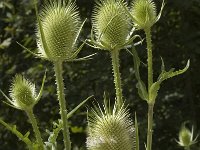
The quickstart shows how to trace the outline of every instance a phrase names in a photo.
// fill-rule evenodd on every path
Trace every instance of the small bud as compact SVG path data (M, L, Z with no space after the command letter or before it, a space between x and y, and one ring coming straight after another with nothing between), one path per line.
M92 114L89 118L88 135L89 133L87 140L87 146L88 150L133 150L135 146L135 129L133 125L133 123L127 110L127 109L122 108L118 110L117 111L115 107L112 111L110 110L99 110L94 110Z
M191 132L187 127L186 129L185 124L183 124L179 133L179 141L177 141L178 144L183 147L189 147L197 142L197 140L196 142L198 135L194 140L193 138L194 134L193 136L193 127Z
M37 27L37 33L36 33L38 37L37 42L39 50L39 53L44 57L52 61L63 60L65 60L71 58L75 51L76 45L77 36L78 36L81 25L79 14L77 10L77 8L74 3L72 4L67 4L66 2L56 1L52 1L54 2L49 2L43 9L40 15L41 24L47 48L45 48L45 44L43 42L40 31L39 24Z
M125 7L127 7L127 5L123 0L100 0L97 4L93 13L92 20L92 22L94 29L97 43L99 43L104 46L106 50L121 49L126 42L127 41L130 30L130 25L128 17L120 2L121 1L124 3Z
M139 28L142 29L152 28L151 27L152 25L156 23L157 19L156 8L155 3L151 0L134 0L132 5L131 14L133 16L135 25Z
M26 79L21 75L16 75L14 79L13 80L10 90L10 95L12 99L11 101L10 101L13 106L20 109L24 110L30 108L34 106L36 102L36 92L35 85L28 80Z

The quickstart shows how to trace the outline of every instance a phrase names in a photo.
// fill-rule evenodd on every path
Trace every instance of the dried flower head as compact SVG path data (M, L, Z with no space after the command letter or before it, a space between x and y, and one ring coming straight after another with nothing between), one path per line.
M158 16L157 15L156 10L156 6L153 0L134 0L132 4L131 13L134 22L137 27L141 29L145 29L150 28L159 20L162 10L164 6L164 2L162 5L161 10Z
M122 0L99 0L96 4L93 14L92 19L92 24L94 29L96 40L97 43L101 45L103 49L110 50L117 49L121 49L124 45L127 42L130 31L130 25L128 17L123 7L120 3L123 2L123 3L127 8L127 4Z
M13 80L12 84L10 88L10 95L12 99L11 104L16 107L23 110L34 106L36 101L36 92L35 85L28 80L26 79L21 75L16 75L14 79Z
M41 22L42 29L40 28L40 24L38 24L37 29L37 37L38 35L37 41L39 52L42 56L52 61L62 60L66 60L71 58L75 52L76 44L77 37L79 36L79 31L81 27L81 24L79 14L77 10L77 8L74 3L68 4L67 2L60 0L62 1L57 1L53 0L55 1L50 1L43 9L41 13L39 18ZM44 37L42 37L42 33L40 32L43 32Z
M87 142L87 146L88 150L132 150L135 146L135 129L133 123L127 110L123 107L120 108L122 109L118 109L117 110L115 106L112 111L111 108L107 108L107 106L104 106L104 110L99 109L101 108L96 108L89 117L88 135Z

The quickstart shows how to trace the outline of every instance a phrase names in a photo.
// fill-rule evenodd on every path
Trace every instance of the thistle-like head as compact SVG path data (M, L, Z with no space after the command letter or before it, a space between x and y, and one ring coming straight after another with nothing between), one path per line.
M26 111L33 108L35 104L37 104L40 99L42 95L44 84L46 76L46 73L45 73L40 91L39 91L38 95L36 95L36 91L35 84L34 84L27 79L23 77L23 76L19 74L14 77L12 83L10 87L10 95L11 99L7 96L0 90L0 91L7 100L9 102L5 102L5 103L14 108Z
M126 13L121 4L121 1L127 8L127 4L123 1L125 0L99 0L96 4L95 8L93 12L92 20L92 24L95 34L96 42L98 46L99 43L100 48L108 50L119 49L123 48L128 39L128 38L130 31L130 25L128 17Z
M59 1L53 0L44 6L39 16L39 22L37 26L37 44L39 49L39 53L44 57L52 61L62 60L66 60L70 59L75 56L74 55L76 46L76 41L78 36L79 36L81 25L79 14L77 10L77 8L74 3L68 4L67 2L63 1Z
M164 6L164 2L161 8L161 10L158 16L157 15L155 2L154 4L153 0L134 0L132 4L131 13L133 20L136 26L140 29L147 29L152 27L159 19L161 15L162 10Z
M88 150L133 150L135 146L135 128L134 128L132 120L130 119L130 115L127 109L123 107L120 108L122 109L116 109L116 107L112 108L114 109L112 110L106 106L104 106L104 110L100 109L101 108L94 110L89 118L88 135L87 142L87 146Z
M199 136L196 136L196 138L194 138L193 127L192 130L189 130L185 125L185 123L184 123L181 128L179 132L179 141L177 141L178 144L183 147L189 147L197 142L197 138Z
M34 106L36 99L36 93L35 84L31 83L30 81L26 79L21 75L16 75L13 80L12 84L10 88L10 96L12 100L12 105L14 105L14 106L22 109L23 110Z

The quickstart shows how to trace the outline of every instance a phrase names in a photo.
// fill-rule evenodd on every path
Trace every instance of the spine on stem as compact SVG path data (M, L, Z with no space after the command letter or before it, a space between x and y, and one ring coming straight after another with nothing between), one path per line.
M123 104L123 98L122 91L121 82L121 78L119 68L120 67L119 60L119 50L112 50L111 52L112 66L114 78L115 87L116 91L117 107L120 108L121 108L121 107Z
M68 125L67 114L66 104L64 90L64 86L62 72L62 62L60 61L58 61L54 63L54 68L56 77L57 91L60 108L60 111L61 119L63 123L63 136L64 138L63 137L65 148L65 150L71 150L71 145L69 129Z

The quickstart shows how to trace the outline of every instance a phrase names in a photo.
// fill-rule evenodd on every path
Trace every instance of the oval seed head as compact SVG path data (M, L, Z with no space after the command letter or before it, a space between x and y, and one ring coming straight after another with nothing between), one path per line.
M107 50L112 50L113 48L120 49L121 49L127 40L128 34L129 36L129 31L130 27L129 22L130 21L127 16L123 7L120 3L120 1L122 1L127 8L127 4L122 0L102 0L98 1L94 10L92 18L92 22L94 29L97 42L99 42L106 47Z
M184 126L183 124L179 133L179 139L178 143L179 145L184 147L188 147L196 143L197 141L196 140L198 136L194 139L193 138L194 134L193 136L193 128L191 132L188 128L185 127L185 123Z
M131 121L130 116L127 110L123 108L117 111L115 107L112 111L107 111L103 112L101 109L98 111L93 111L92 115L89 118L88 132L87 145L88 150L133 150L135 146L135 131L132 120Z
M81 25L79 14L77 10L77 8L74 3L72 4L66 4L65 2L57 1L52 1L54 2L49 2L43 9L40 15L41 24L43 29L44 36L47 47L48 48L45 48L45 44L43 42L40 31L39 26L39 24L37 28L37 34L38 38L37 40L39 51L40 54L44 57L48 59L53 61L69 59L71 58L74 52L76 45L76 40L79 32L78 32Z
M138 28L142 29L146 29L151 27L152 25L156 23L157 16L156 13L156 8L155 3L151 0L134 0L132 6L131 13L134 19L134 23L138 26Z
M12 84L10 88L10 95L12 99L12 105L16 107L17 108L24 110L28 109L34 106L36 101L36 92L35 85L28 80L26 79L21 75L16 75L14 79L13 80Z

